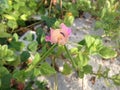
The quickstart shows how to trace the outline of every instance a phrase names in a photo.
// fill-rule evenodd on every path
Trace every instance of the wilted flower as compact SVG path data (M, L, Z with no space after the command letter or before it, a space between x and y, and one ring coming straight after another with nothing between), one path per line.
M55 29L55 30L51 28L50 31L50 35L48 36L46 36L46 41L50 41L51 43L55 43L63 45L67 42L71 33L71 29L66 26L66 25L62 23L60 26L60 29Z

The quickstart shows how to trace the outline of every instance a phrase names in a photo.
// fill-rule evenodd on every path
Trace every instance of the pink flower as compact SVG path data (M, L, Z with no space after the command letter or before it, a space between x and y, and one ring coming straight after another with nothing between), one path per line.
M48 36L46 36L46 41L48 41L52 43L53 45L53 43L57 44L55 43L59 44L64 45L68 40L71 33L71 29L66 26L66 25L62 23L60 26L60 29L55 29L55 30L51 28L50 31L50 35Z

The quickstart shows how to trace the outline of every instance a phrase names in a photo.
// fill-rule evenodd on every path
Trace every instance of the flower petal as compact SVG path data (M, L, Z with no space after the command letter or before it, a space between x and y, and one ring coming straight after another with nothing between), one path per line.
M68 40L71 33L71 29L67 27L63 22L60 26L60 29L55 29L55 30L51 28L50 29L50 35L48 36L46 36L46 41L48 41L52 43L52 44L55 43L59 44L64 45L67 41Z
M47 41L51 41L51 37L50 36L46 36L45 39Z
M71 34L71 28L68 28L63 22L60 26L64 34L65 33L67 36Z

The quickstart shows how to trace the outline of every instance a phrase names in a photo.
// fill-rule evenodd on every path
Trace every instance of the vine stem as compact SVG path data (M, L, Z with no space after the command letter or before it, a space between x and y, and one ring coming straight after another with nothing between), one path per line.
M75 62L74 61L67 47L65 45L64 47L68 56L69 57L74 68L76 68Z
M60 3L61 13L63 19L63 13L62 4L62 0L60 0Z
M23 29L27 29L34 26L34 25L41 24L41 21L37 21L39 22L36 22L32 24L22 28L17 29L19 30L15 30L11 33L16 33L23 30Z
M52 45L52 46L41 58L40 62L44 61L44 60L52 51L57 45L56 44Z
M90 73L96 76L100 75L101 77L106 78L112 80L112 78L110 77L104 77L104 75L102 74L94 73Z
M84 90L84 78L83 76L82 83L82 90Z
M44 55L43 53L43 55L39 61L37 61L36 65L32 66L34 65L30 65L28 69L25 71L30 71L31 70L36 66L40 64L41 61L42 63L45 59L53 50L57 45L55 44L53 45L52 46Z
M58 90L58 77L56 72L54 75L54 90ZM55 62L56 64L55 60L56 62L56 58L54 56L52 60L53 68L55 67Z
M49 12L48 16L50 16L52 4L52 0L50 1Z
M42 0L38 2L38 6L37 7L36 12L38 12L41 5L43 4L44 0Z
M55 83L54 86L55 84L54 90L58 90L58 80L57 73L56 73L54 79L55 79Z
M77 46L81 47L83 46L77 43L68 41L70 42L67 43Z

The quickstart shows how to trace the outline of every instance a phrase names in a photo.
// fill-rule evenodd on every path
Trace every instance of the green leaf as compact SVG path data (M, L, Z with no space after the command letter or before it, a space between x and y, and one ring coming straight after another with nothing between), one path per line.
M77 55L77 59L78 67L81 68L84 66L86 66L88 64L89 58L87 55L80 53Z
M38 88L40 88L40 90L46 90L47 82L45 81L39 81L41 80L37 81L36 80L35 85L37 85Z
M108 8L104 7L102 10L101 14L101 18L103 18L104 17L108 10Z
M33 41L35 37L34 36L32 33L30 33L25 36L27 37L24 37L24 40L29 41Z
M63 69L62 73L65 75L67 75L71 73L72 71L71 66L70 68L70 64L69 66L66 62L63 67Z
M20 71L16 70L15 72L14 70L13 77L14 78L18 80L18 81L22 82L26 81L24 80L27 79L30 74L26 72L24 71L26 70L22 70Z
M88 35L85 37L85 41L88 48L89 48L94 44L95 40L95 38L89 35Z
M99 51L99 55L103 58L107 59L116 57L117 56L117 52L112 49L108 47L102 47Z
M0 89L3 90L10 90L10 83L11 85L10 81L12 76L10 75L12 74L6 74L8 75L4 75L1 79L1 85Z
M0 33L6 31L7 27L8 26L3 23L0 23Z
M91 65L87 65L83 67L84 73L87 74L93 73L92 72L92 66Z
M63 45L58 45L57 49L55 53L56 53L56 57L59 57L63 52L65 50Z
M20 5L18 4L14 4L12 7L16 10L18 10L20 7Z
M8 20L7 24L10 28L14 29L18 27L17 22L14 20Z
M41 51L42 49L42 53L43 53L47 52L48 48L47 49L47 44L46 44L42 47ZM57 55L56 54L56 56L57 56Z
M14 41L10 43L10 47L18 51L24 50L23 49L25 46L23 42L18 41Z
M59 19L60 20L56 20L56 22L54 24L53 28L59 28L60 24L63 22Z
M15 56L10 56L12 57L8 57L4 58L7 59L5 60L10 62L15 61Z
M85 40L87 48L88 49L90 54L97 54L97 53L102 46L103 46L102 42L100 38L88 35L85 37Z
M25 2L21 1L19 1L19 5L21 6L25 6Z
M78 75L81 79L82 78L84 77L84 72L82 71L78 71Z
M6 90L10 89L10 80L11 76L8 70L6 70L8 69L2 66L0 66L0 81L1 85L0 86L0 90Z
M20 62L20 57L19 56L17 57L12 61L7 62L8 65L15 66L15 67L19 65L20 65L21 61Z
M26 62L30 56L30 53L27 51L23 51L20 56L22 62Z
M9 20L16 20L15 17L12 16L7 14L2 15Z
M120 74L117 74L112 76L112 81L113 79L114 84L119 86L120 84Z
M75 4L71 4L73 5L70 5L69 11L72 13L74 17L78 17L79 15L79 14L78 10L76 6L78 5Z
M84 38L83 40L82 40L79 42L77 43L80 44L82 47L82 45L86 45L86 42Z
M14 61L16 57L14 54L15 53L11 50L7 48L9 47L6 45L2 45L4 46L0 45L0 52L3 52L1 53L0 53L0 57L1 63L0 64L3 64L7 61Z
M2 13L5 9L9 7L8 0L0 0L0 14L2 14Z
M34 66L40 61L40 57L39 53L36 53L36 54L32 63L33 67Z
M20 19L17 19L17 22L19 26L25 27L27 23L24 23L26 22Z
M38 44L39 42L40 44L44 42L45 40L45 33L43 29L42 28L38 28L36 31L37 37Z
M10 34L6 32L0 31L0 38L7 38L11 37L11 34Z
M103 23L100 21L96 21L95 24L95 29L103 28Z
M37 49L38 45L37 41L32 41L28 46L27 48L29 48L27 49L33 52L35 52Z
M52 27L54 24L56 20L56 18L50 18L46 16L43 16L41 17L43 21L45 21L48 27Z
M109 73L110 69L109 68L105 68L107 69L103 72L103 76L106 78L108 78Z
M40 69L38 68L34 68L34 76L36 77L41 74L40 71Z
M24 14L20 16L21 19L25 21L25 19L26 21L28 16L25 14Z
M70 48L70 53L73 54L77 54L78 52L78 48L72 48L71 50Z
M89 35L88 34L85 38L85 41L88 48L92 47L91 46L91 44L92 46L95 40L95 38Z
M0 66L0 78L4 76L5 75L9 74L9 71L7 70L8 69L2 66Z
M46 62L44 63L42 63L40 67L40 71L42 75L52 75L56 73L55 69L52 67Z
M7 38L0 38L0 44L3 45L7 44L8 42Z
M19 37L17 33L14 33L13 35L13 39L14 41L18 41Z
M44 5L42 3L41 6L39 9L39 13L42 15L46 14L45 13L45 9L46 9Z

